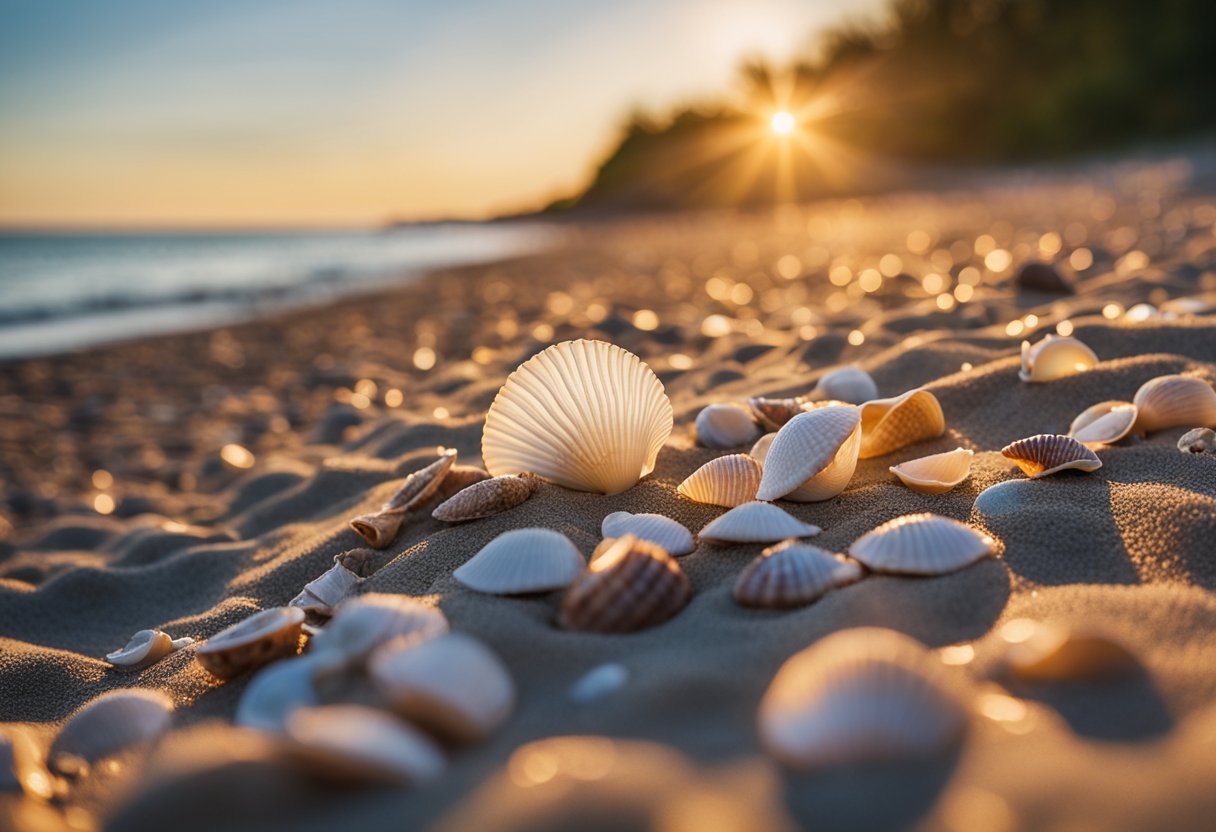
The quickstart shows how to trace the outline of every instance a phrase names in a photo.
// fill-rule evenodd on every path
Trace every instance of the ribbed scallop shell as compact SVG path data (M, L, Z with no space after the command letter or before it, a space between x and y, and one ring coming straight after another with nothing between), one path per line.
M712 521L702 529L699 536L701 540L716 543L771 543L790 538L813 536L823 531L818 527L801 521L771 503L755 501L740 505Z
M1020 619L1008 622L1002 629L1003 634L1017 632L1017 639L1010 640L1003 657L1003 669L1011 677L1030 682L1089 680L1135 673L1141 669L1139 661L1125 646L1101 633Z
M526 473L519 475L505 475L476 482L451 497L437 507L432 514L433 518L446 522L458 522L487 517L511 509L525 502L536 490L539 485L539 477Z
M828 499L838 494L846 487L856 468L860 437L860 413L856 407L846 405L816 409L796 416L779 430L766 456L761 483L756 495L758 500L772 500L780 498L806 502Z
M752 443L761 432L748 409L735 404L711 404L701 410L696 419L695 426L698 442L708 448L733 448Z
M1001 450L1002 455L1014 461L1023 472L1032 479L1044 477L1066 469L1075 469L1087 472L1092 472L1102 467L1102 463L1092 450L1072 437L1049 434L1040 434L1013 442Z
M453 632L419 643L407 640L391 642L378 649L369 661L369 675L374 686L389 708L404 718L441 736L462 742L476 742L488 738L510 715L515 703L515 686L501 659L480 641L468 635Z
M766 549L740 573L733 591L735 601L744 606L785 608L809 604L830 590L855 582L862 577L863 569L857 562L812 545L793 540L788 540Z
M811 394L805 398L812 401L835 400L850 404L859 405L878 398L877 385L868 373L856 366L844 366L831 371L822 376Z
M884 455L917 442L941 436L945 431L944 417L940 404L934 395L928 391L917 388L894 398L870 401L861 406L861 418L862 434L859 458L865 459Z
M1048 382L1086 371L1098 363L1099 359L1089 347L1074 337L1049 334L1032 346L1029 341L1023 341L1022 346L1021 367L1018 377L1025 382Z
M921 644L899 633L878 628L859 628L832 633L789 659L777 673L761 701L758 720L761 742L771 754L789 766L805 769L923 757L946 751L962 736L969 722L968 708L944 665Z
M51 767L63 773L80 773L89 765L131 746L153 740L169 728L174 707L172 701L165 695L157 691L134 689L111 691L95 698L72 716L54 739L48 755Z
M604 538L617 538L631 534L642 540L657 544L673 556L678 557L695 551L696 544L690 531L677 521L663 515L648 513L632 514L624 510L608 514L603 520L601 526L601 533Z
M676 615L688 602L691 596L690 584L676 560L655 544L627 535L621 538L604 541L585 572L570 585L563 599L558 621L562 627L573 630L600 632L632 632L661 624Z
M229 678L242 672L297 653L305 611L297 607L278 607L265 610L225 629L203 642L196 652L197 659L209 672L222 678Z
M290 740L285 750L315 775L340 782L368 782L407 785L435 780L443 773L446 763L443 752L425 735L391 715L375 709L358 705L331 705L297 710L287 719L286 732Z
M1114 443L1126 437L1131 431L1138 417L1138 408L1132 403L1112 400L1093 405L1077 416L1072 422L1069 429L1069 435L1081 443L1091 447Z
M761 479L762 469L760 464L747 454L733 454L714 459L697 469L677 487L678 493L697 502L731 508L753 500Z
M572 489L610 494L624 491L653 470L658 453L672 430L672 408L659 379L637 356L607 342L582 340L558 343L529 359L511 374L488 410L481 451L488 471L495 476L532 472L547 480Z
M922 493L937 494L949 491L965 480L969 475L973 451L961 448L951 451L910 460L888 468L909 488Z
M398 636L406 635L416 639L431 638L448 632L449 626L445 616L439 609L403 595L383 593L368 593L346 600L338 606L332 619L311 641L309 655L317 657L327 668L341 669L359 666L376 647Z
M795 416L804 411L803 405L800 399L794 398L775 399L762 397L753 397L746 400L754 421L765 431L776 431Z
M1208 382L1196 377L1177 375L1169 375L1152 379L1140 387L1132 400L1138 409L1138 416L1133 430L1138 433L1146 433L1170 427L1216 427L1216 392Z
M540 528L528 528L509 531L499 535L453 573L457 581L475 591L492 594L518 594L544 592L566 587L585 567L583 556L566 536L553 530Z
M997 544L991 537L955 520L930 513L903 515L879 526L856 540L849 548L850 555L875 572L915 575L939 575L959 570L995 552Z
M762 465L763 465L767 457L768 452L776 436L776 432L772 432L763 435L759 438L748 453L751 457Z
M192 644L194 639L187 637L175 639L162 631L155 630L140 630L134 634L124 647L106 655L106 659L116 667L137 668L152 664L176 650Z

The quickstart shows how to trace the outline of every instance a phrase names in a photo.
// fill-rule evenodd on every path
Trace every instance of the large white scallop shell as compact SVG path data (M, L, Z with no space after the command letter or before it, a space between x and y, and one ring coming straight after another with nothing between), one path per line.
M309 655L317 658L324 668L338 670L360 666L376 647L398 636L405 635L418 639L435 637L449 631L449 624L441 610L404 595L381 593L367 593L344 601L336 609L332 620L311 641Z
M1142 385L1132 399L1139 411L1133 431L1139 433L1146 433L1170 427L1216 427L1216 392L1209 383L1197 377L1178 375L1156 377Z
M1087 408L1070 423L1069 436L1090 447L1111 444L1124 438L1131 432L1138 417L1138 409L1135 404L1119 401L1105 401Z
M907 461L889 468L908 488L923 493L935 494L947 492L963 482L969 475L973 451L961 447L952 451L936 454Z
M526 528L505 532L494 539L453 573L457 581L475 591L492 594L521 594L551 591L565 587L579 575L586 566L585 560L573 543L564 535L553 530L540 528Z
M832 633L789 659L777 673L761 701L758 720L761 743L775 757L790 766L805 769L923 757L946 751L961 737L969 722L968 708L948 669L921 644L901 633L879 628L858 628Z
M610 494L624 491L653 470L658 453L673 428L672 407L658 378L638 357L617 346L600 341L579 340L559 343L540 352L514 370L498 393L487 414L481 449L487 470L495 476L532 472L547 480L572 489Z
M748 444L755 440L761 432L748 409L735 404L710 404L701 410L696 418L695 427L698 441L707 448L733 448Z
M813 536L823 531L818 527L801 521L771 503L753 501L734 508L707 524L699 534L700 540L717 543L771 543L786 539Z
M736 602L744 606L784 608L809 604L830 590L855 582L863 576L863 569L857 562L812 545L795 540L788 540L766 549L741 572L735 584L733 594Z
M755 499L757 489L761 479L762 469L760 464L748 454L732 454L713 459L696 470L677 486L678 493L697 502L732 508Z
M857 405L876 399L878 395L877 385L868 373L856 366L848 365L830 371L821 377L813 391L805 399L812 401L835 400Z
M1048 382L1086 371L1098 363L1099 359L1089 347L1074 337L1049 334L1032 346L1029 341L1023 341L1019 378L1025 382Z
M931 392L918 388L893 398L869 401L861 406L861 420L862 434L859 458L864 459L881 456L917 442L940 436L945 432L945 420L940 404Z
M229 678L242 672L297 653L305 612L297 607L276 607L259 612L225 629L203 642L196 652L196 658L209 672L222 678Z
M151 741L168 729L174 708L172 701L162 693L150 690L132 689L111 691L92 700L69 719L53 741L48 755L51 767L62 773L79 773L95 762L131 746Z
M959 570L995 552L997 543L991 537L955 520L930 513L922 513L901 516L882 524L856 540L849 548L850 555L875 572L916 575L939 575Z
M850 404L816 409L797 415L779 430L766 456L761 483L756 495L758 500L788 499L803 502L825 500L837 495L846 487L856 468L861 431L859 410Z
M1087 472L1092 472L1102 467L1102 462L1091 449L1072 437L1049 434L1040 434L1010 443L1000 453L1011 460L1031 479L1044 477L1066 469L1075 469Z
M137 668L152 664L176 650L192 644L194 640L188 636L176 639L159 630L140 630L134 634L124 647L106 655L106 659L116 667Z
M285 749L316 775L339 781L378 782L405 785L432 781L442 774L446 764L442 751L426 736L393 716L373 708L357 705L331 705L297 710L287 719L286 732L291 741Z
M601 525L601 533L604 538L616 538L631 534L641 539L658 544L671 555L677 557L688 554L695 550L696 544L690 531L680 523L666 516L650 513L631 514L625 511L612 512L604 518Z

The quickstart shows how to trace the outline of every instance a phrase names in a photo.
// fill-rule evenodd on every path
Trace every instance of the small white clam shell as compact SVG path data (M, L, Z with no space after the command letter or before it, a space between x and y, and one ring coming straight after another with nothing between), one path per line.
M106 655L106 659L116 667L136 668L152 664L175 650L191 645L194 640L189 637L175 639L160 630L140 630L134 634L124 647Z
M1132 403L1112 400L1093 405L1077 416L1072 422L1069 429L1069 435L1081 443L1091 447L1114 443L1126 437L1132 430L1138 416L1138 408Z
M527 528L505 532L494 539L453 573L457 581L475 591L492 594L521 594L551 591L565 587L579 575L586 566L583 556L566 536L553 530L540 528Z
M152 690L133 689L108 692L94 699L73 715L58 734L50 747L49 760L51 767L62 773L78 773L97 761L133 746L151 741L164 732L169 726L174 708L172 701L163 694Z
M580 340L559 343L542 351L517 368L499 391L487 414L481 450L488 471L496 476L529 472L571 489L612 494L626 490L654 469L655 461L673 426L672 409L659 378L634 354L607 342Z
M711 460L696 470L677 487L678 493L697 502L731 508L753 500L761 479L762 469L760 464L748 454L731 454Z
M1102 467L1102 462L1091 449L1072 437L1049 434L1040 434L1013 442L1001 450L1002 455L1012 460L1030 479L1036 479L1069 469L1091 472Z
M701 410L697 416L695 426L698 441L704 446L710 448L733 448L749 444L760 435L760 429L755 423L749 410L736 404L711 404Z
M859 405L878 398L877 386L872 377L859 367L849 365L832 370L821 377L813 391L806 399L814 401L835 400L855 405Z
M1074 337L1049 334L1032 346L1029 341L1023 341L1022 346L1021 368L1018 377L1025 382L1048 382L1086 371L1098 363L1099 359L1089 347Z
M785 608L809 604L831 590L859 580L863 574L863 569L857 562L812 545L795 540L789 540L766 549L741 572L735 584L733 594L735 601L743 606Z
M429 782L439 777L447 766L443 753L428 737L391 715L372 708L356 705L333 705L298 710L287 719L286 732L291 741L287 750L311 772L319 776L340 781L389 783L405 785Z
M1169 375L1152 379L1140 387L1132 400L1138 409L1138 415L1133 431L1137 433L1146 433L1170 427L1216 427L1216 392L1209 383L1197 377L1178 375Z
M752 447L749 454L756 461L763 465L767 457L770 447L776 436L776 432L771 432L761 436Z
M502 661L483 643L468 635L453 632L419 643L407 639L394 641L378 649L369 661L369 675L375 688L391 709L401 716L442 736L463 742L476 742L488 738L510 715L515 703L515 686Z
M196 652L196 658L208 671L222 678L228 678L245 671L298 652L300 634L305 617L304 611L296 607L279 607L265 610L225 629L203 642Z
M969 477L973 451L961 447L951 451L910 460L888 468L909 488L922 493L936 494L948 492Z
M313 656L307 655L300 658L276 662L258 672L246 687L239 701L234 720L236 725L279 733L284 729L287 718L298 709L318 706L320 702L314 687L314 674L321 665Z
M959 570L995 552L997 547L993 538L953 519L929 513L903 515L883 524L855 540L849 548L850 555L875 572L916 575L939 575Z
M338 604L355 594L363 579L339 560L340 554L332 567L320 576L307 584L300 593L288 605L292 607L297 607L312 615L322 618L330 618Z
M855 469L858 456L860 435L860 412L855 406L843 405L816 409L797 415L779 430L766 456L761 483L756 495L758 500L771 500L783 497L798 501L812 501L830 499L845 488Z
M1141 664L1123 644L1096 630L1080 629L1015 618L1001 627L1001 634L1007 645L1001 662L1003 671L1014 678L1030 682L1042 682L1098 679L1134 673L1141 669Z
M870 401L861 406L861 420L862 434L859 458L864 459L881 456L920 441L941 436L945 431L945 420L940 404L935 396L929 391L917 388L894 398Z
M805 770L837 765L918 758L944 752L965 732L970 718L966 704L947 668L919 642L894 631L877 628L859 628L832 633L789 659L779 670L762 699L759 711L759 731L762 744L772 755L788 765Z
M620 689L629 681L629 671L624 665L612 662L596 666L577 679L570 687L567 696L574 704L586 704L608 696Z
M625 511L617 511L606 516L601 525L601 535L606 538L618 538L631 533L640 539L656 543L673 556L677 557L688 554L695 550L696 544L690 531L680 523L663 515L648 513L631 514Z
M1216 432L1208 428L1196 428L1187 432L1178 440L1177 447L1181 452L1189 454L1199 454L1216 452Z
M349 599L338 606L332 619L310 642L310 656L315 656L326 668L343 669L359 666L376 647L398 636L406 635L418 639L435 637L449 631L447 619L440 609L402 595L379 593L368 593Z
M699 536L704 541L719 543L771 543L786 539L813 536L823 531L819 527L800 521L780 508L769 503L754 501L736 507L707 524L701 531Z

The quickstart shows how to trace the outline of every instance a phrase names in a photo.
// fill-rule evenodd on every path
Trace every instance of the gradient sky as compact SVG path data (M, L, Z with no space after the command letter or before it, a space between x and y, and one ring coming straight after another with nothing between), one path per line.
M760 52L780 59L806 46L812 33L846 16L879 9L883 0L503 0L398 0L260 0L0 0L0 225L119 226L179 225L368 225L390 218L477 217L536 205L579 188L612 145L621 121L636 104L656 109L728 90L740 59Z

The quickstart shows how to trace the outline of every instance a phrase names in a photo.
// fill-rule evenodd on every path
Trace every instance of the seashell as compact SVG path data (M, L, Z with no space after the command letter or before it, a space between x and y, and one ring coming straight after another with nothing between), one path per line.
M407 635L416 639L431 638L448 632L449 628L446 618L440 609L402 595L381 593L368 593L344 601L337 608L331 621L310 643L310 656L316 656L327 670L342 670L359 666L376 647L398 636Z
M369 674L373 684L390 709L409 721L444 737L463 742L476 742L488 738L510 715L515 703L515 686L502 661L480 641L462 633L449 633L417 644L407 639L394 641L379 648L369 661Z
M1014 461L1023 472L1032 479L1044 477L1066 469L1075 469L1087 472L1092 472L1102 467L1102 462L1093 451L1072 437L1049 434L1041 434L1015 441L1001 450L1002 455Z
M29 797L47 801L55 796L56 780L45 767L42 761L40 748L27 732L13 725L6 730L0 728L0 793L23 793ZM0 818L7 816L0 811Z
M1015 285L1018 289L1059 294L1073 294L1074 289L1060 274L1052 264L1036 261L1028 261L1020 267L1014 278Z
M1216 431L1206 428L1196 428L1189 431L1180 438L1177 444L1178 449L1182 452L1192 454L1209 453L1216 452Z
M973 451L959 447L952 451L936 454L907 461L889 468L908 488L922 493L937 494L949 491L965 480L969 475Z
M377 512L357 517L350 521L350 527L376 549L383 549L390 545L395 538L408 512L427 502L435 493L454 464L457 454L456 449L447 449L441 453L437 460L406 477L404 483Z
M849 365L830 371L820 378L814 390L806 398L811 401L833 400L850 404L858 405L877 399L878 395L877 385L869 374L860 368Z
M859 458L865 459L884 455L917 442L941 436L945 431L945 422L940 403L931 392L918 388L893 398L869 401L861 406L861 420L862 434Z
M342 559L344 555L337 555L332 567L320 576L307 584L300 593L289 603L289 607L297 607L304 610L306 614L324 619L331 617L336 606L347 598L355 594L362 581L361 577L345 565Z
M737 447L751 443L760 435L761 431L754 421L748 409L735 404L711 404L701 410L696 418L695 426L697 439L703 447L720 449Z
M623 687L629 680L629 671L624 665L614 662L607 662L591 669L572 684L567 694L569 699L576 704L587 704L610 695Z
M687 604L691 596L690 584L676 560L656 544L627 535L620 538L606 540L598 547L590 565L568 588L562 602L558 623L566 629L597 632L631 632L658 625L672 618Z
M678 557L693 552L696 547L693 537L688 529L676 521L663 515L642 513L634 514L624 511L617 511L606 516L600 525L603 538L617 538L631 534L642 540L654 543L666 550L671 556Z
M920 643L900 633L880 628L858 628L832 633L784 662L761 700L758 718L760 739L766 750L785 764L804 769L925 757L948 750L968 728L968 709L946 667Z
M277 607L262 611L225 629L203 642L196 652L196 659L211 673L222 678L230 678L242 672L297 653L305 612L297 607Z
M443 773L446 763L442 751L425 735L394 717L376 709L358 705L331 705L297 710L287 719L286 732L290 740L286 751L311 773L326 779L344 782L371 782L403 785L423 783L437 779Z
M471 485L441 503L432 513L433 518L446 522L457 522L488 517L515 507L526 501L539 487L540 479L532 474L525 473L520 475L508 475L482 480Z
M800 399L794 398L774 399L762 397L753 397L746 400L753 419L761 428L767 431L776 431L795 416L804 411L804 406Z
M1139 661L1125 646L1098 632L1079 630L1022 619L1014 619L1002 627L1002 634L1008 643L1002 662L1004 672L1014 678L1030 682L1090 680L1133 674L1142 670Z
M863 575L862 567L855 561L820 548L794 540L788 540L764 550L740 574L734 586L734 599L742 606L785 608L809 604L830 590L858 581Z
M1142 385L1132 399L1139 411L1133 431L1137 433L1147 433L1170 427L1216 427L1216 392L1208 382L1196 377L1177 375L1168 375L1155 378Z
M765 502L753 501L734 508L707 524L701 531L699 536L702 541L717 543L771 543L790 538L813 536L823 531L819 527L802 522L777 506Z
M490 407L483 432L482 453L488 471L495 476L529 472L571 489L612 494L626 490L653 470L658 453L672 430L672 407L658 378L646 364L627 350L601 341L578 340L559 343L530 358L510 375Z
M116 667L137 668L152 664L176 650L187 646L193 643L193 638L187 637L175 639L160 630L140 630L134 634L124 647L106 655L106 659Z
M1089 347L1074 337L1049 334L1032 347L1029 341L1023 341L1019 377L1024 382L1049 382L1088 370L1098 363L1099 359Z
M761 479L762 469L759 463L747 454L732 454L714 459L697 469L677 487L678 493L697 502L731 508L753 500Z
M95 762L132 746L149 742L168 729L174 708L172 701L161 692L139 689L110 691L94 699L74 714L54 739L48 755L51 768L62 774L80 774Z
M583 555L566 536L553 530L540 528L525 528L506 532L493 539L468 561L456 569L453 575L458 582L474 591L492 594L520 594L544 592L567 587L586 566Z
M883 524L855 540L848 550L850 555L875 572L915 575L939 575L959 570L997 551L994 539L956 520L929 513L903 515Z
M434 495L434 499L440 502L444 502L471 485L491 478L490 474L479 466L453 465L449 472L444 478Z
M1138 409L1134 404L1120 401L1107 401L1089 407L1075 418L1070 426L1068 435L1089 447L1111 444L1122 439L1130 433L1137 418Z
M764 435L755 443L749 453L750 456L762 465L765 461L772 442L776 436L776 432L772 432Z
M322 665L313 655L307 655L300 658L276 662L258 672L246 687L239 701L234 720L236 725L279 733L284 730L287 718L298 709L318 706L320 702L314 684L314 674Z
M756 494L757 500L771 500L781 498L802 502L826 500L837 495L846 487L856 468L861 435L859 409L850 405L814 409L796 416L779 431L767 454L760 485Z
M1169 319L1176 319L1182 317L1205 315L1216 311L1216 297L1209 295L1195 295L1173 298L1159 305L1159 309L1163 316Z

